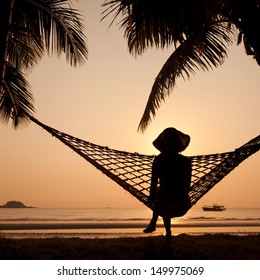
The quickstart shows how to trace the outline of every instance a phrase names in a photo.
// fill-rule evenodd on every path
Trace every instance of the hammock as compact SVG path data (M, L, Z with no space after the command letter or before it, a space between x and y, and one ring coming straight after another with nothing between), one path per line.
M148 207L153 208L148 203L151 175L152 163L155 156L121 151L98 145L85 141L65 133L59 131L42 123L33 117L30 117L31 120L57 138L114 181ZM260 149L260 134L257 137L235 150L231 152L193 156L190 157L192 164L192 180L189 195L192 206L214 186L243 161Z

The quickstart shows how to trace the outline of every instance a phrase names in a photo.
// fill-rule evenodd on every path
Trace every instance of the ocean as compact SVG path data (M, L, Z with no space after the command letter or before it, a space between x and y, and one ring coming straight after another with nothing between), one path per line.
M152 213L150 209L145 208L79 208L81 209L73 208L52 209L44 208L26 208L14 209L0 208L0 237L13 238L50 238L54 237L71 238L77 237L82 238L107 238L137 236L135 237L148 236L143 233L143 229L148 225ZM194 206L184 217L172 219L172 231L174 235L183 234L190 234L223 233L243 235L244 234L256 234L260 233L260 208L229 208L224 211L216 212L207 212L198 207ZM160 235L164 234L163 222L159 218L156 232L148 235Z

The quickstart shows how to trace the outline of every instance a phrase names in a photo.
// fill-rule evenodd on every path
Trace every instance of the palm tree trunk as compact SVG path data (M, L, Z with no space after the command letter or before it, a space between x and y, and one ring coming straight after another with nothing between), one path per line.
M6 60L8 47L8 43L10 31L10 27L12 19L12 13L14 2L16 0L4 0L0 1L0 9L1 13L0 20L0 98L2 94L3 85L5 74L6 64Z

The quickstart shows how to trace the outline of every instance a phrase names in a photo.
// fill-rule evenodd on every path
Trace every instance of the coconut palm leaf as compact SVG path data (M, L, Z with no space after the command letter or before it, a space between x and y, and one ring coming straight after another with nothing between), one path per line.
M18 126L20 121L28 120L28 115L34 111L32 95L28 82L26 81L25 70L30 69L40 60L46 51L50 54L57 54L59 56L64 53L67 61L73 66L77 66L86 60L88 53L87 47L85 41L84 28L78 11L71 8L69 0L20 0L9 3L14 3L13 6L0 2L1 7L4 12L5 16L1 18L0 51L0 117L4 122L8 122L9 117L13 120L14 128Z
M260 23L260 0L244 0L242 1L234 1L232 7L226 7L226 6L222 8L223 14L232 21L240 32L240 36L238 38L238 43L243 42L245 49L247 55L252 55L256 62L260 65Z
M129 51L137 55L141 54L149 48L154 47L163 49L172 46L176 49L163 66L156 78L151 90L145 110L138 127L139 130L144 131L147 126L155 115L160 106L161 102L171 93L176 83L177 77L188 78L199 69L205 70L209 70L222 64L227 54L226 49L227 44L231 42L234 37L234 33L233 25L226 23L226 19L218 13L215 13L216 9L210 2L200 1L171 1L163 0L158 6L158 2L122 0L115 0L111 1L106 1L103 6L109 6L105 11L105 17L114 12L114 19L120 14L122 14L121 26L125 31L125 37L127 38Z
M28 40L31 39L29 34L33 34L36 38L41 38L42 42L38 46L39 49L45 48L49 54L55 53L59 56L63 53L65 53L67 61L74 66L84 62L87 57L88 53L85 41L85 36L83 32L84 28L80 18L78 11L71 8L69 0L23 0L19 1L15 1L14 7L13 24L25 27L30 30L27 34L29 35Z
M144 131L155 115L160 106L161 102L165 100L166 97L170 95L176 83L176 78L181 77L184 79L190 78L191 74L195 74L196 70L202 69L203 71L209 70L222 64L227 54L226 48L228 43L231 43L232 35L234 34L232 29L221 22L215 23L207 27L204 32L190 37L177 48L168 59L157 76L153 85L145 110L138 127L139 131Z
M110 0L104 2L103 6L107 8L103 11L104 18L112 14L113 16L112 24L121 13L122 19L120 22L120 26L125 30L124 34L128 41L129 52L140 55L150 47L165 48L174 45L175 48L190 36L204 28L205 22L212 21L215 16L209 4L210 1L198 0L194 1L190 0L178 1L163 0L159 2L158 1L138 0Z
M121 15L120 25L124 30L124 35L128 42L129 52L139 56L149 48L154 47L163 49L172 46L176 49L174 52L163 66L154 83L143 115L139 126L139 130L143 131L147 126L155 114L161 103L174 87L178 77L188 78L199 69L208 70L211 68L221 65L226 55L226 44L234 40L234 28L237 32L237 43L243 42L247 54L252 55L260 66L260 42L259 38L260 22L260 0L250 0L237 1L231 0L213 0L209 1L199 0L185 0L179 1L163 0L159 1L137 0L106 0L103 5L106 8L104 12L104 18L112 14L113 18L112 23Z
M16 22L16 23L12 25L8 45L8 55L7 59L10 64L19 69L24 69L22 70L30 69L38 63L44 54L44 45L40 37L34 31L34 29L28 26L24 26Z
M12 123L15 128L24 123L29 122L29 116L34 112L33 97L30 87L23 73L18 70L13 68L13 66L8 63L6 65L6 74L5 79L3 85L3 91L0 97L0 118L3 122L8 123L10 118L12 119Z

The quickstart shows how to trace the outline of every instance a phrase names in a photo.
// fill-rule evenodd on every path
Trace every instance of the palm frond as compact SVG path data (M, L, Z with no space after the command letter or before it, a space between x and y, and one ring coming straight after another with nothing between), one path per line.
M8 46L8 52L7 61L15 67L19 69L30 69L36 64L37 64L44 54L44 45L39 35L35 33L34 28L32 28L28 25L25 26L20 22L15 21L11 27L11 29Z
M182 6L175 2L171 1L163 1L162 5L155 2L148 3L148 1L141 2L139 2L132 4L131 8L123 14L123 19L121 23L122 28L125 30L124 35L128 42L128 46L130 53L137 55L144 53L149 48L155 47L158 48L164 48L174 44L175 46L179 43L184 41L186 37L187 27L182 24L183 20L178 20L184 16Z
M216 16L211 6L211 1L198 0L196 1L179 1L163 0L159 3L155 1L116 0L105 1L103 6L106 7L104 18L109 15L113 14L113 23L121 13L120 27L124 29L124 35L128 42L128 47L130 52L136 55L140 55L148 49L152 47L161 48L165 48L173 45L176 47L183 42L190 36L203 28L206 22Z
M160 106L161 102L165 100L166 97L170 95L176 83L176 79L180 77L184 79L190 78L191 74L195 74L196 70L203 69L201 70L207 71L222 64L227 54L227 44L232 41L233 33L232 29L231 29L221 22L220 23L216 23L209 26L205 29L204 33L196 34L190 37L177 48L175 50L163 66L161 70L156 78L151 90L146 107L138 127L138 130L143 132L151 121L152 117L155 117L156 113Z
M8 63L7 62L6 69L5 80L3 84L3 91L0 97L0 118L3 122L8 123L11 118L14 129L21 125L29 122L29 116L34 112L33 97L28 83L22 72L21 72Z
M235 25L239 32L237 40L237 45L243 42L245 49L246 55L252 55L256 61L260 66L260 42L259 38L260 28L260 8L259 1L251 0L243 1L234 1L229 5L225 5L221 6L220 10L221 14L227 18L231 22Z
M43 45L50 55L51 54L55 53L59 56L64 52L66 56L66 60L73 66L76 66L84 62L88 55L88 52L85 40L84 27L78 11L71 8L69 0L23 0L21 1L15 1L15 10L23 14L17 15L17 18L23 17L26 26L34 29L34 34L38 35L35 37L41 38Z
M128 6L126 6L122 5L122 1L116 0L107 0L100 6L105 7L105 9L102 13L103 17L102 16L101 21L108 17L110 15L114 13L113 18L109 26L110 27L111 27L113 23L114 23L116 19L121 13L124 14L124 10L126 10Z

